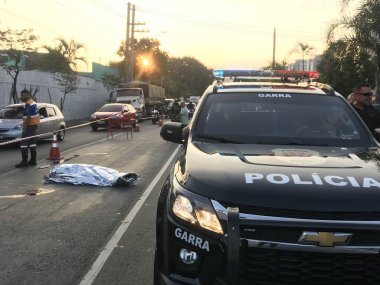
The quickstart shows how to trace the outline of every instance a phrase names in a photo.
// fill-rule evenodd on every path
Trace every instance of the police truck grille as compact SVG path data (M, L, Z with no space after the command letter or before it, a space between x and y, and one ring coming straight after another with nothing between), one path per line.
M380 284L380 259L379 255L339 254L326 253L298 252L253 248L241 248L240 253L240 284L278 285L303 284L322 284L326 285L345 284Z
M380 221L380 212L327 212L311 211L291 210L285 209L265 208L261 208L242 205L233 205L228 203L220 202L225 208L232 207L238 207L240 213L268 216L294 218L306 219L337 220L363 221Z
M286 243L297 244L299 239L303 232L303 229L288 229L275 228L263 227L245 226L241 226L240 234L242 239L253 240L257 240L273 242ZM353 235L347 245L350 246L380 246L380 235L372 232L358 232L353 232L352 231Z

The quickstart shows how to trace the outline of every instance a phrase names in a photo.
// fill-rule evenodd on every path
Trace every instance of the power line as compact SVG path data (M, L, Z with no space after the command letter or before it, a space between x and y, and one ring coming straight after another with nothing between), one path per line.
M147 6L140 5L141 11L144 13L151 15L159 15L164 16L167 18L175 19L184 22L199 24L203 26L207 25L210 27L216 28L221 27L227 30L235 32L239 32L252 33L252 32L264 34L270 33L270 37L272 34L272 27L269 28L263 27L244 25L233 23L213 20L202 18L187 16L173 13L151 8ZM300 33L304 34L314 35L313 34L317 37L317 35L322 36L324 34L314 32L306 31L300 31L285 29L279 29L284 33L282 34L301 36Z
M88 0L92 5L96 7L100 10L118 18L124 21L125 21L125 15L116 10L105 2L101 0Z
M80 17L103 28L104 28L108 33L110 29L114 28L114 26L110 26L106 27L103 23L100 22L90 18L75 10L62 3L57 0L54 1L54 2L67 10L74 13ZM54 30L50 29L49 27L45 26L39 24L33 20L22 15L17 14L13 12L8 9L0 7L5 12L13 16L20 18L33 24L41 27L45 30L50 32L51 33L56 34L58 33ZM104 12L105 11L103 5L101 8L100 6L95 4L100 10ZM108 13L112 10L111 7L104 3L108 8ZM118 18L122 18L125 17L120 14L117 14ZM103 2L99 0L88 0L91 1L96 1L96 3Z
M34 25L39 27L46 32L47 32L55 36L56 40L59 36L61 34L57 31L39 23L23 15L18 14L13 12L6 8L2 7L0 7L0 11L2 11L7 14L13 17L15 17L21 19ZM97 48L97 47L86 44L86 47L90 47L91 49L96 51L100 54L102 54L104 51Z
M25 15L20 15L13 12L6 8L2 7L0 7L0 11L1 10L6 13L14 17L16 17L28 22L32 23L32 24L40 27L49 32L53 34L57 34L57 32L56 31L49 28L45 26L40 24L29 18L24 16Z
M65 5L57 0L55 0L55 4L56 3L66 9L74 13L80 17L87 20L88 21L96 24L104 29L108 32L113 27L107 27L102 24L101 23L90 18Z

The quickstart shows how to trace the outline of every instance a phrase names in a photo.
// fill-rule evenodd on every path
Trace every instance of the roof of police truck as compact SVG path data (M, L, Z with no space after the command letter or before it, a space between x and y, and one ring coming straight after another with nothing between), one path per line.
M281 70L273 71L251 70L218 70L214 72L215 82L207 89L206 93L248 92L293 93L316 94L337 95L331 87L325 84L314 82L318 77L319 73L312 71L308 72L292 71Z

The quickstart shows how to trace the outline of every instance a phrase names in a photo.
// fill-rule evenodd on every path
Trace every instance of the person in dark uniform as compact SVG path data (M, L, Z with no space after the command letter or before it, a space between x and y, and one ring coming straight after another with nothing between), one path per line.
M172 107L171 110L171 121L176 122L181 122L180 115L181 108L179 102L174 102Z
M366 85L359 85L355 87L352 94L350 94L350 98L351 104L358 113L374 136L379 140L379 136L376 134L375 129L380 127L380 112L372 106L372 98L373 94L371 89Z
M195 106L193 102L190 101L187 105L187 108L189 112L189 118L191 119L193 116L195 110Z
M38 111L37 104L32 98L31 93L27 90L23 89L25 90L21 91L20 100L25 104L23 112L23 127L22 138L31 137L35 136L37 128L40 122L40 116ZM29 165L34 166L36 165L36 138L29 138L31 139L22 140L20 144L21 149L22 161L14 166L17 168L28 167ZM28 163L28 148L30 149L31 157L30 161Z

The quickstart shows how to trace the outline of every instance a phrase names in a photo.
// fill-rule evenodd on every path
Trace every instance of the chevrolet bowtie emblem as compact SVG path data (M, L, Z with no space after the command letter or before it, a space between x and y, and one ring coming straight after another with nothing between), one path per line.
M348 233L323 232L312 232L306 231L308 232L303 232L301 236L298 241L299 243L310 244L314 244L318 246L325 247L339 246L345 245L347 244L352 236L352 234Z

